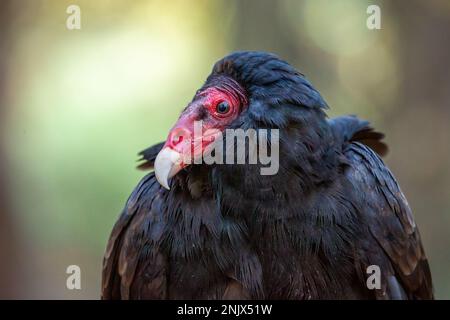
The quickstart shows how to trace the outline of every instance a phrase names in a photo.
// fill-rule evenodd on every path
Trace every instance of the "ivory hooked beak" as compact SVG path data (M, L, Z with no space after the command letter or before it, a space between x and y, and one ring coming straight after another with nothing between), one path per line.
M155 175L157 180L162 186L168 190L170 190L168 179L171 178L179 172L183 168L182 163L182 155L178 152L168 147L164 147L158 154L156 158L154 163L154 167Z

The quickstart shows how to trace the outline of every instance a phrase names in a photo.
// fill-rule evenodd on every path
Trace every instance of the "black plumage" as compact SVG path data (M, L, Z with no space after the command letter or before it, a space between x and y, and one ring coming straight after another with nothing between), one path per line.
M193 165L186 167L170 180L171 190L162 189L153 172L145 176L132 193L111 234L103 263L102 298L107 299L413 299L433 299L431 276L418 231L409 206L394 177L380 158L387 150L382 134L373 130L367 122L350 115L327 120L325 113L327 105L317 90L294 68L274 55L260 52L236 52L218 61L202 89L217 84L222 77L228 77L240 84L245 91L248 105L227 128L275 128L280 130L280 170L275 176L259 175L259 165ZM366 285L368 265L379 265L381 272L381 289L369 290ZM142 152L143 160L142 168L151 168L164 142Z

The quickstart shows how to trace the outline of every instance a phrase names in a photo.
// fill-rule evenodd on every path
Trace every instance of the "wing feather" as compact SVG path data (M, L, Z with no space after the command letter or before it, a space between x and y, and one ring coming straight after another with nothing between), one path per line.
M376 261L382 264L381 268L387 282L384 293L380 296L393 298L398 297L403 289L409 299L433 299L431 274L421 241L419 232L414 221L411 210L407 201L394 177L377 154L365 145L358 142L349 143L345 153L350 160L352 169L347 171L348 179L354 184L355 190L359 191L364 198L364 204L363 212L372 241L368 240L368 246L379 246L383 251L371 262ZM402 289L397 288L398 283Z
M166 272L167 264L165 258L159 249L159 243L164 227L164 222L161 202L162 202L159 192L160 188L152 172L140 182L131 195L121 215L113 228L104 257L102 280L102 299L121 299L140 298L153 299L164 298L166 294Z

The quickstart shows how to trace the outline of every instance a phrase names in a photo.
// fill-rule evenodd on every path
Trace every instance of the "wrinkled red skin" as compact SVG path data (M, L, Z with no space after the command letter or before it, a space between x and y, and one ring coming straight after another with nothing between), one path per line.
M183 157L182 167L185 167L196 159L200 159L205 150L239 115L247 105L247 101L242 88L233 82L232 85L222 86L212 86L198 92L194 99L182 113L176 124L170 131L164 147L170 148L180 153ZM217 105L224 101L228 102L230 109L226 114L221 114L216 111ZM194 129L194 125L196 121L201 121L202 126Z

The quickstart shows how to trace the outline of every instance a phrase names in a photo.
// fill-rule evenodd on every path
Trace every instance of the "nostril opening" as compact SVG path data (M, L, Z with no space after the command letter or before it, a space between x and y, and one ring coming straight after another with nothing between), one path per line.
M184 137L182 136L184 135L178 135L175 139L174 143L175 143L177 144L182 142Z
M174 145L174 146L180 143L184 140L184 132L182 131L178 131L172 135L171 140L172 145Z

